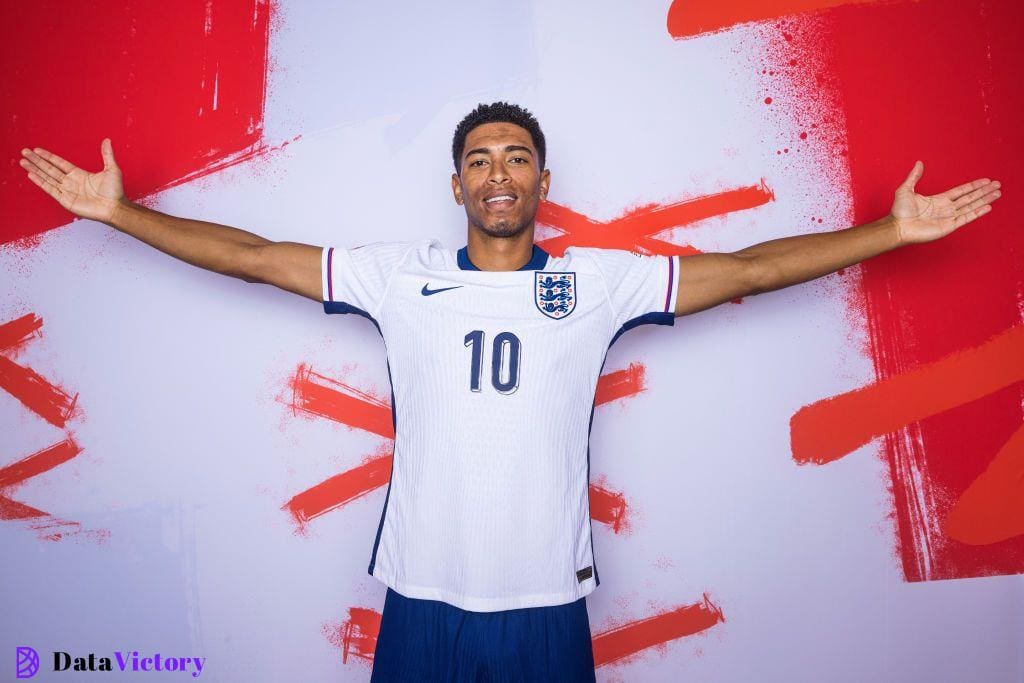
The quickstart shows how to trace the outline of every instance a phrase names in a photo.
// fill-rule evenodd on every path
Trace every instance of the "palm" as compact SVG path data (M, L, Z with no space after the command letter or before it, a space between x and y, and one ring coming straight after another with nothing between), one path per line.
M915 193L914 186L923 174L923 164L918 161L905 181L896 191L891 213L898 226L901 242L905 244L932 241L948 234L991 210L991 203L1001 195L999 182L983 178L956 187L936 195L926 196Z
M23 149L22 167L28 171L30 179L65 208L80 217L103 221L110 219L118 202L123 196L122 174L115 161L109 140L104 139L100 149L105 163L103 170L96 173L89 173L51 152L38 148L33 152Z

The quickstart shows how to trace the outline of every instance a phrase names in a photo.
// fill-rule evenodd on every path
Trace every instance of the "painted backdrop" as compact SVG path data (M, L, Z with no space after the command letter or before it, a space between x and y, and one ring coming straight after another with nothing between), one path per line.
M847 227L881 217L917 158L926 165L918 191L928 195L981 176L1002 180L1005 195L990 214L938 242L901 249L821 279L628 333L611 349L599 387L592 437L590 494L602 586L587 599L600 681L1024 681L1023 235L1018 215L1023 10L1014 2L822 0L399 4L195 0L158 4L46 1L5 7L0 53L5 169L0 180L0 546L2 553L0 671L13 677L18 647L32 647L42 658L37 680L97 680L98 673L51 672L53 653L204 658L202 681L368 680L385 588L365 573L385 493L393 441L384 348L372 324L357 316L329 316L305 298L198 270L94 221L75 220L29 181L16 161L23 146L43 146L92 171L100 168L99 140L111 136L130 197L162 211L241 227L271 239L340 246L435 236L454 249L465 244L465 216L449 194L453 126L478 103L507 98L535 111L548 137L552 190L539 212L538 242L553 254L580 244L681 255L736 250L767 239Z

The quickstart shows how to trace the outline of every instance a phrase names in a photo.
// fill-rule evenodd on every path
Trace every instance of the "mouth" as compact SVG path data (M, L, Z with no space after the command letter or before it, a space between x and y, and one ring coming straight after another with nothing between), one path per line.
M518 198L514 194L508 193L502 193L500 194L495 194L485 198L484 203L489 209L502 210L510 208Z

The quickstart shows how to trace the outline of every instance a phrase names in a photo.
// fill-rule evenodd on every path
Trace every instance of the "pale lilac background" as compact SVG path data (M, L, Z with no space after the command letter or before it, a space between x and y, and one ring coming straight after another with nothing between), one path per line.
M0 251L0 272L25 275L5 285L0 320L34 311L44 319L44 338L31 343L19 360L57 373L52 379L78 392L85 418L69 425L85 452L17 489L16 499L112 533L108 542L42 542L20 523L0 523L4 565L1 671L12 670L15 645L33 645L47 661L52 649L111 655L115 648L208 658L201 681L368 680L369 666L342 657L321 628L344 621L350 606L382 608L385 587L365 574L385 489L317 519L303 538L280 507L290 496L358 463L381 445L381 438L322 420L295 419L281 399L298 363L387 397L384 348L373 325L358 316L325 316L317 304L286 293L197 270L95 222L80 221L48 233L35 251ZM710 251L739 249L758 241L850 224L845 166L824 147L778 157L775 144L794 134L785 107L764 108L761 67L776 37L772 29L744 27L691 41L672 41L665 30L666 3L436 3L395 7L305 2L283 2L274 34L265 138L271 145L302 135L284 150L153 197L160 211L242 227L272 239L350 247L367 241L435 236L454 249L465 243L465 218L449 190L451 132L459 119L479 102L506 98L533 109L548 136L553 201L598 219L609 219L638 204L671 201L766 180L778 197L773 203L662 236ZM628 536L593 525L602 585L587 599L593 631L697 600L707 590L728 619L702 635L673 641L627 665L598 668L598 680L1024 681L1024 583L1019 576L907 584L894 553L886 470L875 442L826 467L797 467L790 456L788 419L800 406L872 381L861 320L845 306L857 269L678 320L673 328L643 326L623 337L609 353L606 371L640 360L647 366L647 392L597 409L592 434L592 473L628 497L633 527ZM0 422L6 459L45 447L59 437L8 395L0 393ZM98 680L98 674L65 673L60 680ZM813 97L793 86L788 97Z

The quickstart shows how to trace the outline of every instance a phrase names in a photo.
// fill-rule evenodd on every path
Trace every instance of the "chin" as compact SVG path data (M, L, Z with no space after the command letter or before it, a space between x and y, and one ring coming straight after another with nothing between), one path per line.
M490 237L503 238L510 238L515 237L522 233L528 227L528 223L518 224L513 223L507 220L499 220L487 225L480 225L481 230Z

